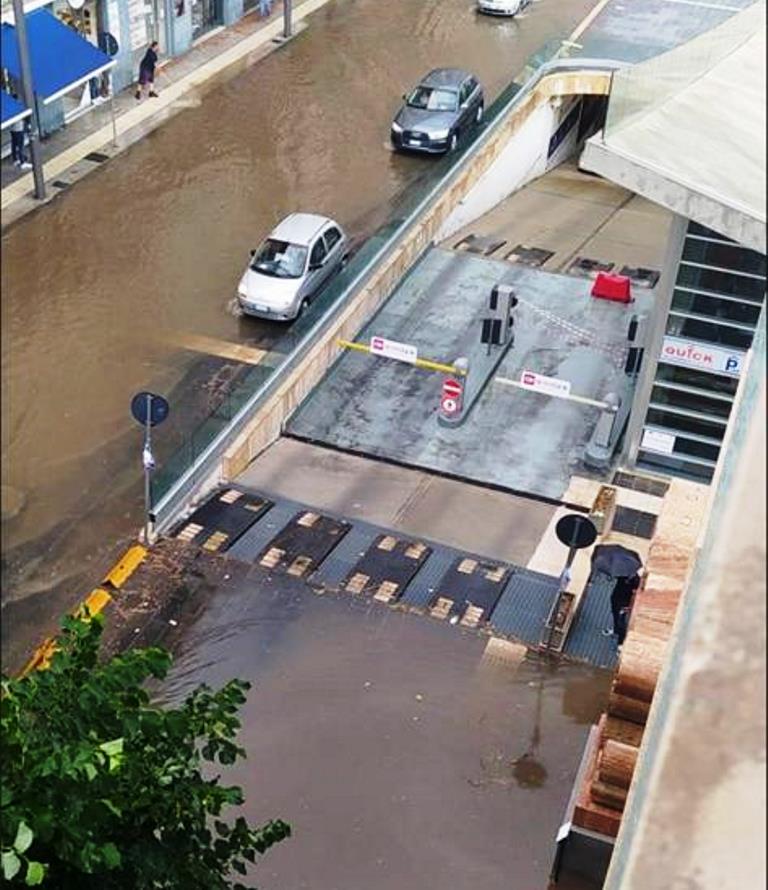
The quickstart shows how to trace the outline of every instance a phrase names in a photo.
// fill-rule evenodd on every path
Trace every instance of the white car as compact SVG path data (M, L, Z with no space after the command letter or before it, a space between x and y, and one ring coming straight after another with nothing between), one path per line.
M332 219L315 214L293 213L280 223L258 249L251 251L251 260L240 281L238 288L238 303L243 313L262 318L289 322L296 318L347 259L348 239L339 225Z
M533 0L477 0L477 8L479 12L494 15L511 17L516 15L528 6Z

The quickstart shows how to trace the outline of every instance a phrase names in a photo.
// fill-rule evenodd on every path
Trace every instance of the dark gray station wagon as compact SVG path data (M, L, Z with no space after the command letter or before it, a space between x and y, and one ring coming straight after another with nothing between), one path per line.
M484 100L483 89L474 75L460 69L446 68L431 71L406 99L391 125L391 142L396 149L437 153L455 150L462 135L482 121L484 110Z

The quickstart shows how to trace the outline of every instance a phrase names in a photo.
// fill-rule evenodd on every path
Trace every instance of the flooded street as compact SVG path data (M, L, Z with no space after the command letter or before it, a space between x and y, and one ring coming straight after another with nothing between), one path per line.
M202 681L217 687L235 676L253 683L243 712L240 739L249 756L225 777L245 789L245 814L255 823L278 816L292 823L294 837L270 851L253 875L262 890L298 890L315 887L331 890L422 890L426 885L461 890L545 890L555 842L589 730L606 699L611 675L581 666L484 657L488 637L431 619L401 612L349 595L315 595L300 581L267 575L264 570L227 560L216 569L215 591L206 585L204 612L199 618L180 614L173 670L160 696L176 703Z
M15 636L18 622L36 625L38 634L57 612L78 599L84 583L140 521L140 433L128 416L130 396L147 387L167 394L184 379L197 388L207 385L205 364L195 378L188 375L204 356L198 337L257 347L271 346L285 334L282 327L235 317L229 306L249 251L288 211L319 211L337 218L358 240L386 219L388 202L417 178L430 160L395 156L387 149L388 129L400 95L432 66L462 66L480 75L489 103L535 50L552 38L566 36L593 4L593 0L539 0L514 22L477 16L470 0L335 0L310 18L308 29L293 42L210 93L45 208L8 231L2 242L3 507L4 645ZM180 402L177 391L169 423L171 428Z

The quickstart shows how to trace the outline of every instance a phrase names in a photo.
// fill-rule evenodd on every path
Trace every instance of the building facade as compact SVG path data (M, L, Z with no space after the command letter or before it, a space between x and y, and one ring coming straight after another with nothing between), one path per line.
M647 399L633 409L643 415L641 435L630 444L630 459L639 466L709 482L715 470L745 362L765 300L766 282L766 256L690 220L683 235L662 340L650 370L654 378Z

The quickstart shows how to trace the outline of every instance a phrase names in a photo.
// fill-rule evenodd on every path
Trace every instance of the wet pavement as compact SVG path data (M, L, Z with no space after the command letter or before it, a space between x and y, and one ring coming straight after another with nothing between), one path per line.
M227 386L244 367L224 353L200 360L198 336L264 349L280 342L285 329L236 317L229 306L248 249L287 212L306 208L332 214L359 239L387 218L389 202L429 167L429 160L396 156L386 149L387 129L399 95L429 68L450 63L475 70L492 99L537 48L553 37L565 37L592 5L591 0L541 1L512 23L477 16L470 0L429 0L421 3L335 0L311 18L308 29L292 43L220 87L42 210L12 228L3 238L2 304L4 662L18 660L25 634L37 637L54 623L56 614L76 600L87 582L140 523L139 435L127 415L132 393L148 387L172 396L173 419L157 439L177 437L204 416L211 391Z
M245 814L256 823L277 815L293 823L294 837L269 853L253 875L263 890L321 887L327 890L419 890L428 884L460 890L545 889L555 843L588 732L608 694L610 674L572 665L551 666L487 645L487 637L346 595L316 595L302 581L220 557L200 556L194 570L204 577L201 607L175 613L178 626L166 641L176 656L172 672L159 697L176 702L202 681L216 687L235 675L254 684L242 713L241 741L249 757L225 776L245 788Z

